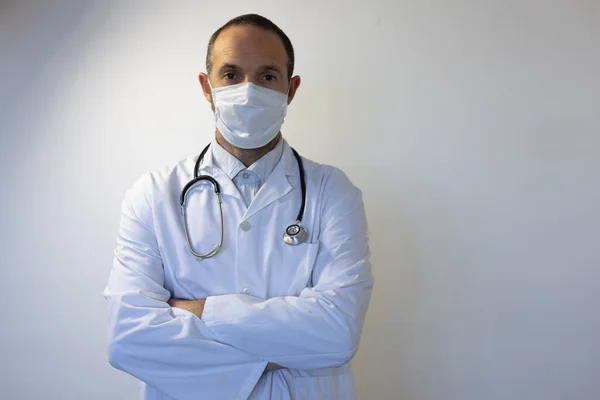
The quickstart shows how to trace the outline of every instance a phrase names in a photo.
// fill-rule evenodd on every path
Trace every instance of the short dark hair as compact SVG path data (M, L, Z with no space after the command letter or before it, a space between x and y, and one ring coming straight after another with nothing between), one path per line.
M254 26L275 33L282 41L287 54L287 64L288 80L293 76L294 64L295 60L294 55L294 50L291 42L287 35L276 25L270 20L257 14L245 14L232 19L213 33L209 41L206 58L206 65L207 73L210 75L213 66L212 55L214 44L221 32L230 27L237 26Z

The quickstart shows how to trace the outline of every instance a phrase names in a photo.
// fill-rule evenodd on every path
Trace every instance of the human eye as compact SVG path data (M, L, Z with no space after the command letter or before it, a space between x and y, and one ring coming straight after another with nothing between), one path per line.
M227 72L223 74L223 78L227 80L234 80L238 77L237 76L234 72Z
M271 82L276 80L276 77L274 75L270 74L267 74L262 77L262 80L267 82Z

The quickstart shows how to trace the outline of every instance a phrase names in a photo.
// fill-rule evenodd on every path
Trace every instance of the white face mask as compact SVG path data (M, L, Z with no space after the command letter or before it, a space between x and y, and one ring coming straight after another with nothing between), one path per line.
M279 132L284 120L287 110L288 95L274 90L258 86L252 83L235 84L212 89L212 98L215 110L216 127L230 144L236 147L244 149L252 149L264 146L274 139Z

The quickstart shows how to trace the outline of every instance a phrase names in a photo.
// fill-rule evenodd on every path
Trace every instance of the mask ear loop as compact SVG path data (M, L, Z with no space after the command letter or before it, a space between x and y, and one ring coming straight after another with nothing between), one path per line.
M207 75L207 82L209 86L211 93L211 97L214 103L214 89L211 84L210 79L209 80Z
M217 113L216 114L215 98L214 89L211 84L210 79L208 79L208 74L207 76L207 82L209 86L211 93L210 92L211 98L211 105L216 117Z

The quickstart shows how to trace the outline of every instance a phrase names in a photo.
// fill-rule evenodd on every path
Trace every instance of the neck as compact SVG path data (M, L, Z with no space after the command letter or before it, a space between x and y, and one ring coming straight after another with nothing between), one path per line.
M255 149L244 149L236 147L226 141L218 130L216 132L216 139L217 143L246 166L249 167L275 147L281 138L281 133L278 133L274 139L266 145Z

